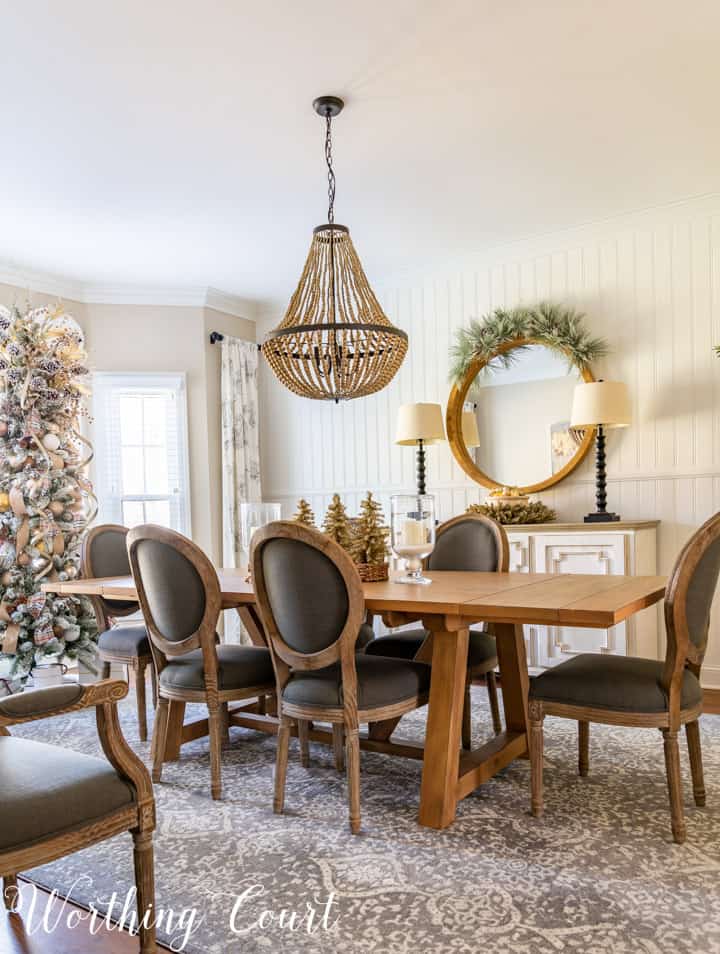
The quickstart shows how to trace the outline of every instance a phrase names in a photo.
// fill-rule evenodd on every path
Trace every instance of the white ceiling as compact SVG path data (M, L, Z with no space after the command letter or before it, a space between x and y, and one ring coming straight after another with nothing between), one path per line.
M25 1L3 5L0 60L0 260L80 281L171 286L208 286L257 300L281 300L290 295L301 269L313 226L326 219L322 121L310 110L313 97L326 92L344 95L348 107L334 125L337 184L336 220L348 224L372 282L404 268L448 262L461 252L720 189L720 130L718 117L720 12L718 0L545 0L365 0L361 3L288 0L249 3L244 0L128 0L111 4L91 0Z

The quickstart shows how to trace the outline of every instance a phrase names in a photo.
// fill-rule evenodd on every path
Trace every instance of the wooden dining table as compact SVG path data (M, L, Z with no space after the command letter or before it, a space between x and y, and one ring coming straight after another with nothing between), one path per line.
M453 823L459 801L516 759L528 755L528 674L523 624L607 629L660 601L665 593L665 577L656 576L641 577L432 571L430 585L400 585L392 581L364 584L366 610L392 627L420 621L429 633L417 657L432 664L425 745L393 739L396 723L372 724L360 743L365 750L423 759L419 814L419 824L440 830ZM491 624L497 647L506 729L472 751L461 750L461 730L468 647L468 626L481 622ZM218 569L224 609L237 609L253 643L265 645L263 627L256 609L254 591L242 569ZM59 593L93 595L115 600L138 601L132 577L46 582L42 590ZM181 744L208 733L207 719L184 724L184 703L171 704L171 724L164 759L178 759ZM231 710L230 724L277 733L277 716L267 710L263 700ZM314 726L309 738L331 745L331 733Z

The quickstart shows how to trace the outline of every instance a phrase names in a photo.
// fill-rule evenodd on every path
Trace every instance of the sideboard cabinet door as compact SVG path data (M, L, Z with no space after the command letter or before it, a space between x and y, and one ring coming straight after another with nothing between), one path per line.
M652 520L624 527L597 528L590 531L582 524L567 525L554 531L527 528L509 531L511 571L616 575L654 575L657 571L657 523ZM529 665L533 668L543 668L555 665L565 659L582 652L595 652L660 658L659 631L660 607L650 607L607 631L575 627L525 626Z

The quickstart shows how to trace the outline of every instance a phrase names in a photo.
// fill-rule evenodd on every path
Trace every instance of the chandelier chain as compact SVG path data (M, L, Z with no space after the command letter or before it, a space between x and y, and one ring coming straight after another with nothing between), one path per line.
M336 182L333 167L331 129L332 117L329 111L326 116L325 158L328 170L328 223L334 224L334 210L335 190Z

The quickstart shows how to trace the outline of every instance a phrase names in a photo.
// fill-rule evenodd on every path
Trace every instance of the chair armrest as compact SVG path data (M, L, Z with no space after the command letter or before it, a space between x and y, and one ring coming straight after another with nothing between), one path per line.
M117 703L128 694L128 686L124 681L114 680L104 680L96 683L84 685L68 681L60 685L11 695L0 699L0 727L34 721L82 709Z

